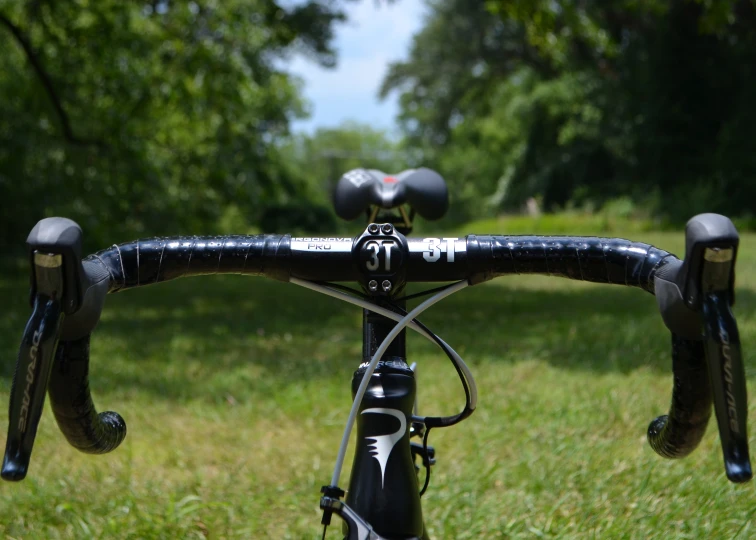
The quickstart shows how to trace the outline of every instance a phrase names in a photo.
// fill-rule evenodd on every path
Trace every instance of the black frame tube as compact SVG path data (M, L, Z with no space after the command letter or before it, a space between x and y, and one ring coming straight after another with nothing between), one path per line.
M356 446L346 503L361 517L372 526L376 533L386 538L412 538L424 536L424 528L417 476L409 442L411 418L416 396L416 383L414 374L403 358L392 357L379 362L360 405L360 412L356 420ZM355 373L352 380L352 395L353 399L367 369L364 363Z

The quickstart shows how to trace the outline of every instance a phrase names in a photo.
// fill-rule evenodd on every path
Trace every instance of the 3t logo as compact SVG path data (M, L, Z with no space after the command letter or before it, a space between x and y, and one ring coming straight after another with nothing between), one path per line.
M365 244L364 249L364 259L367 270L372 272L380 270L387 272L392 271L392 250L397 247L395 241L370 241Z
M455 246L457 238L426 238L422 241L428 244L428 249L422 253L424 260L431 263L436 262L440 259L442 251L446 254L446 259L448 263L453 263L455 259Z

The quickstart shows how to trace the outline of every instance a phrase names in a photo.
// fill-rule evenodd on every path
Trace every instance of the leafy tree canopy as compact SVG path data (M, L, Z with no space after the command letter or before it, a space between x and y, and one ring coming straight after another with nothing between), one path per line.
M513 0L430 0L430 14L423 29L415 37L408 61L393 65L384 81L383 94L399 91L402 109L401 122L409 144L423 148L425 158L455 180L456 204L470 211L484 196L493 209L519 206L529 196L539 197L548 209L589 201L600 203L621 194L629 194L675 220L706 210L738 214L753 212L751 202L756 194L756 151L754 136L756 105L751 97L756 83L756 10L752 0Z
M262 226L268 230L290 230L294 228L312 232L334 231L339 228L354 232L354 226L337 221L332 208L331 195L338 179L347 171L357 168L374 168L388 173L399 172L413 165L412 153L405 150L399 139L393 138L388 132L355 122L347 122L331 128L319 128L312 134L297 133L280 145L280 153L286 156L289 175L303 180L304 186L299 192L299 198L282 205L275 205L266 210Z
M43 215L67 215L77 220L93 242L123 240L136 234L218 231L224 212L234 209L250 223L258 222L264 206L296 195L302 181L289 173L276 143L288 134L289 121L304 114L299 81L285 72L285 60L295 53L305 54L326 67L337 61L331 42L334 25L344 19L341 0L287 2L271 0L122 1L118 0L0 0L0 155L0 238L15 245Z

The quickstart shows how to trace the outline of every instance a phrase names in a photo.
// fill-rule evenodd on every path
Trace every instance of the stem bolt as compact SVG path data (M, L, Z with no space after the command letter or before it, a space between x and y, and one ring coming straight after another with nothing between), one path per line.
M377 224L373 223L368 226L368 232L371 234L377 234L379 231L379 227Z
M382 226L382 229L383 233L387 234L391 234L393 232L393 228L392 225L387 223Z
M378 282L375 280L370 280L368 283L368 287L370 291L374 292L377 291L378 287Z
M381 285L383 290L383 291L387 292L391 290L392 286L392 283L388 280L384 280Z

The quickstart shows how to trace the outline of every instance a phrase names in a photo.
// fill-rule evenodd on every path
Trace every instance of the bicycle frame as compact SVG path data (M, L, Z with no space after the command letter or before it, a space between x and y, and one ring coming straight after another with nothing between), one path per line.
M371 536L361 527L360 518L372 527L374 532L385 538L416 538L429 539L423 520L417 473L410 441L413 409L416 402L416 381L414 372L407 363L406 342L406 331L402 330L390 345L372 376L356 421L356 450L352 465L345 506L337 500L331 499L338 507L337 513L344 519L344 533L352 532L350 537ZM363 309L363 342L362 363L353 376L351 385L353 398L364 375L366 366L395 323L379 314ZM382 221L392 221L399 234L409 234L412 229L411 220L403 213L402 218L383 212ZM374 222L379 210L375 206L368 221ZM404 289L392 290L392 296L400 296ZM405 309L405 302L401 301L394 304ZM350 509L355 515L346 515Z
M357 419L356 453L353 462L346 504L375 528L376 533L391 538L424 537L422 513L416 472L410 446L410 427L416 391L415 375L406 362L405 332L403 331L392 343L372 376ZM352 397L364 376L365 366L394 324L385 317L363 310L363 363L352 378Z

